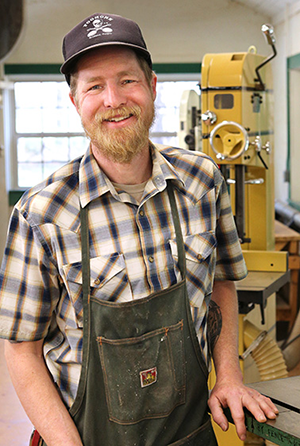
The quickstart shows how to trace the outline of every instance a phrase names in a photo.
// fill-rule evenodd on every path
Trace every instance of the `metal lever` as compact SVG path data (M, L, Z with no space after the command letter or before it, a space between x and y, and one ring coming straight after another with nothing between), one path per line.
M211 111L207 110L206 112L201 114L201 118L204 123L209 126L209 125L213 125L217 121L217 117L215 113Z
M257 185L265 183L263 178L255 178L257 179L246 180L245 179L244 184L253 184ZM225 181L227 181L227 184L235 184L237 180L229 178Z
M259 335L244 352L244 353L239 356L240 359L245 360L260 344L265 338L268 333L266 332L268 331L264 331L259 334Z
M268 155L270 154L271 150L270 142L268 140L264 146L262 146L261 139L260 135L256 136L254 141L250 143L250 145L255 147L256 152L259 158L266 170L268 170L268 166L267 165L263 159L261 155L261 151L264 150L265 150Z
M266 37L268 43L272 48L273 52L274 53L263 61L255 70L255 71L257 78L253 80L260 83L259 84L256 89L263 91L265 90L265 86L262 80L259 72L264 65L265 65L273 59L277 54L277 52L275 46L276 39L275 38L274 30L272 26L272 25L267 24L263 24L261 28L261 30Z

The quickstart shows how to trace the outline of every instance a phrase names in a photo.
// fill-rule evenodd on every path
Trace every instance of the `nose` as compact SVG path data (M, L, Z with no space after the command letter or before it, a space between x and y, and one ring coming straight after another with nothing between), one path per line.
M117 108L123 105L125 105L126 101L126 99L121 87L117 85L113 84L108 84L105 89L104 96L104 106L108 108Z

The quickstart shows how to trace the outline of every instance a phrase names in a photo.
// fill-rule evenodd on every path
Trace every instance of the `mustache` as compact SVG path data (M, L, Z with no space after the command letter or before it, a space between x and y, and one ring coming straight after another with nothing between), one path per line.
M110 120L116 118L125 118L129 116L133 116L139 119L141 115L141 111L140 107L136 106L132 106L130 107L126 106L122 106L114 109L110 109L104 112L98 113L95 117L97 123L100 124L105 121Z

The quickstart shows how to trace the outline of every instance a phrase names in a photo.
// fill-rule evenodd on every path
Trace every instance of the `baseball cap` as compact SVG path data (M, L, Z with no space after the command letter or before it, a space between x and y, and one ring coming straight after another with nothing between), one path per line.
M78 24L63 38L63 50L64 62L61 67L61 71L65 76L68 83L70 83L70 74L77 60L87 52L96 48L109 45L123 45L131 48L144 57L152 69L152 64L151 55L148 50L140 29L136 22L118 15L102 13L95 13Z

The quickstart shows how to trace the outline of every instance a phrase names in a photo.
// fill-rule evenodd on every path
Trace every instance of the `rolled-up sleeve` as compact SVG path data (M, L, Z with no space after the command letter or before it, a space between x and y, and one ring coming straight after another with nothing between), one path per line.
M42 339L46 336L59 296L59 289L55 265L41 239L39 226L31 226L25 215L21 214L16 207L11 216L6 247L0 273L0 337L18 341L29 341Z
M220 187L217 199L217 224L216 228L217 246L217 258L215 276L215 280L240 280L247 276L247 268L243 256L240 242L238 236L230 204L230 199L227 190L226 182L223 180Z

